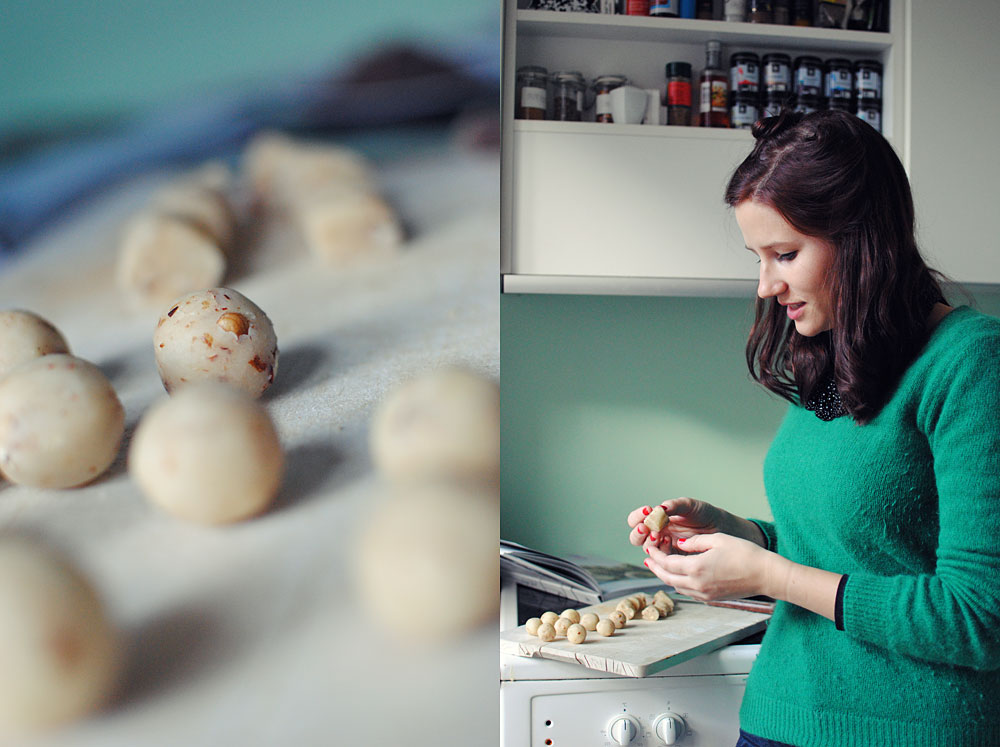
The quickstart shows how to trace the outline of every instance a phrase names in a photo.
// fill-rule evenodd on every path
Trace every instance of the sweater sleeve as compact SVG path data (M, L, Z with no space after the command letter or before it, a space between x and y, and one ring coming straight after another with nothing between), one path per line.
M766 543L765 549L774 552L778 552L778 540L774 522L753 518L747 519L757 525L764 534Z
M939 531L934 573L913 575L888 576L851 572L843 590L843 625L847 635L916 658L984 670L1000 670L1000 416L1000 333L970 342L950 356L938 377L931 377L916 411L917 427L926 435L933 458L933 472L938 494Z

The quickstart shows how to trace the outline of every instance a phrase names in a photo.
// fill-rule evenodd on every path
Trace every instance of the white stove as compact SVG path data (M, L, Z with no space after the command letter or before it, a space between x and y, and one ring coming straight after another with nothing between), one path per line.
M731 747L736 744L739 728L738 714L748 673L759 651L759 643L735 643L640 679L591 670L575 664L500 653L501 747L658 747L676 744L685 747ZM512 610L506 609L506 627L516 625ZM760 634L747 640L758 641Z

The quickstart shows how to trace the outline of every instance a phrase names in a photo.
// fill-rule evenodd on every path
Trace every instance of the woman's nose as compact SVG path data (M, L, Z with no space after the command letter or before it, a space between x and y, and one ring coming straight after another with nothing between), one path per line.
M759 279L757 293L758 297L764 299L782 294L787 288L787 284L775 275L772 269L763 263L760 265Z

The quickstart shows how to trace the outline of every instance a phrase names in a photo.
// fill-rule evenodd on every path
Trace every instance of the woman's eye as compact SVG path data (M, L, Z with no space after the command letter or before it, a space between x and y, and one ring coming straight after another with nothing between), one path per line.
M797 251L792 251L777 255L777 261L789 261L793 259L797 255Z

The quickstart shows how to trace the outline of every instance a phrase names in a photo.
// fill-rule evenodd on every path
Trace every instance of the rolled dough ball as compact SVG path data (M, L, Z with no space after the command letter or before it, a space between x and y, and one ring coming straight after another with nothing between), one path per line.
M618 606L617 611L621 612L625 616L626 620L631 620L636 616L637 612L636 608L629 604L622 604Z
M499 611L499 556L496 539L499 535L499 499L497 489L443 482L388 486L389 496L379 501L364 522L353 557L355 586L371 621L404 640L423 643L452 638L497 618ZM398 615L398 609L408 610L406 615Z
M132 218L124 228L116 268L116 280L119 288L134 302L141 305L166 304L182 294L201 288L216 286L223 280L227 265L226 258L215 237L183 217L148 210Z
M104 472L117 456L124 430L124 409L109 381L99 369L91 363L67 354L50 354L20 365L0 380L0 472L12 482L43 488L68 488L89 482Z
M35 358L54 353L70 353L69 346L61 333L49 322L35 313L24 310L0 310L0 378L19 365Z
M586 613L581 616L580 623L589 631L595 631L600 616L594 613Z
M525 624L526 632L531 635L537 635L538 628L542 623L541 619L537 617L533 617L528 619Z
M551 642L555 640L557 634L553 625L544 622L538 629L537 633L537 637L544 642Z
M293 207L292 213L309 251L328 265L341 266L363 259L393 256L403 241L403 231L395 213L379 195L348 189L327 190L326 194L314 197Z
M616 609L624 611L627 608L631 609L635 611L637 607L637 602L634 598L629 598L621 599L616 606Z
M579 623L581 618L580 613L575 609L567 609L562 612L561 617L569 619L571 623Z
M673 605L669 606L659 603L653 605L658 611L661 618L664 618L670 615L673 611Z
M649 515L646 516L643 523L652 531L660 532L664 526L668 523L668 517L665 510L661 504L652 509Z
M613 636L617 629L617 626L609 619L605 618L599 620L596 625L596 632L602 636L607 637Z
M616 628L621 628L625 626L627 619L624 614L620 611L616 610L609 614L608 619L614 624Z
M570 643L577 644L581 644L586 640L587 634L585 627L577 623L569 626L566 633L566 636Z
M276 376L278 356L277 341L271 321L260 307L238 292L225 288L211 288L186 295L174 301L166 313L159 319L154 335L154 350L158 371L168 393L188 383L211 381L229 384L257 398L270 386Z
M567 630L572 623L572 621L564 617L559 617L553 625L553 626L558 636L565 636Z
M674 600L664 591L660 590L654 595L653 602L662 612L664 617L673 612L675 605Z
M545 623L552 625L559 619L559 615L553 611L547 611L542 614L540 619Z
M660 619L661 615L659 609L653 605L649 605L642 610L641 615L644 620L654 621Z
M143 416L132 439L128 455L129 471L151 502L179 518L205 524L219 524L237 521L259 514L271 504L280 486L284 464L283 452L276 430L265 408L243 392L217 383L206 382L186 387L155 405Z
M70 721L96 709L105 701L116 681L121 657L116 635L92 586L67 562L46 548L24 539L0 539L0 662L0 739L22 736Z
M461 368L444 367L406 381L392 390L376 408L371 424L370 445L373 461L382 473L395 480L446 478L472 479L492 483L499 482L499 389L496 382Z
M153 196L150 207L156 213L177 218L189 224L211 239L214 245L228 255L233 246L236 229L236 221L233 209L223 193L195 181L165 186Z

